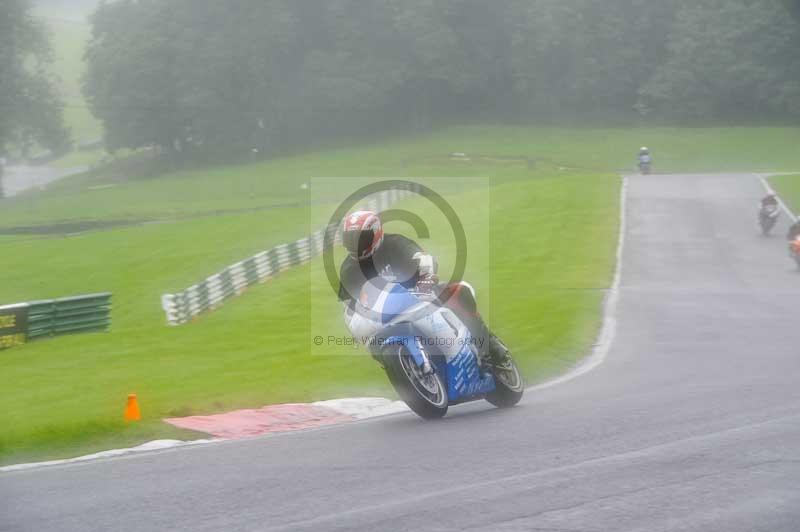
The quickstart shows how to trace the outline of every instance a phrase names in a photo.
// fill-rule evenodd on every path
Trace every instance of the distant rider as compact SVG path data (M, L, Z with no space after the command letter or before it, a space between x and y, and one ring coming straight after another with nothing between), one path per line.
M646 165L650 165L652 162L652 156L648 147L641 147L639 151L638 158L640 166Z
M790 243L795 241L800 235L800 218L789 228L787 235L787 239Z
M437 295L440 303L448 295L447 304L465 323L475 338L484 339L481 357L483 364L502 365L507 359L508 350L490 330L478 312L473 288L465 282L445 286L440 285L437 273L438 266L434 257L426 253L416 242L401 235L384 233L379 215L371 211L359 211L348 215L344 221L342 240L348 254L341 266L340 277L339 300L345 302L352 311L365 283L379 280L397 283L412 291Z
M761 206L763 210L765 210L770 207L778 207L779 203L776 193L771 193L761 199Z

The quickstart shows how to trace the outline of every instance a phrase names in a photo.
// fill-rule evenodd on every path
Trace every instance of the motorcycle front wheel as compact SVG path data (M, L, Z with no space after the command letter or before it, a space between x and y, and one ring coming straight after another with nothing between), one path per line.
M492 372L495 379L496 389L486 396L486 400L493 405L499 408L509 408L514 406L522 399L524 392L524 382L518 367L512 357L509 355L507 360L504 364L492 367Z
M383 362L390 381L400 397L417 415L425 419L435 419L442 418L448 411L448 402L447 388L439 372L424 374L404 345L391 345L385 347L382 353Z

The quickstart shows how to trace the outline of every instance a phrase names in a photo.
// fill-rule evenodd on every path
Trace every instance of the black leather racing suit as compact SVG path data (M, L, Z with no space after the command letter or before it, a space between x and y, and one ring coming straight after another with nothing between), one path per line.
M386 234L382 243L372 256L361 261L349 256L342 263L340 274L339 300L349 303L358 300L363 285L368 281L380 277L387 281L399 283L411 291L415 288L419 279L419 265L414 255L423 251L421 247L411 240L401 235L394 235Z

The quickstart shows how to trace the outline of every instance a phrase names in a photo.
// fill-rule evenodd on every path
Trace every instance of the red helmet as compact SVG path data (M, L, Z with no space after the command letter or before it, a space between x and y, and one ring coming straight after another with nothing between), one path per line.
M372 256L382 243L384 234L381 222L379 217L375 212L369 211L358 211L347 216L344 221L343 234L342 236L343 244L351 256L359 260L363 260Z

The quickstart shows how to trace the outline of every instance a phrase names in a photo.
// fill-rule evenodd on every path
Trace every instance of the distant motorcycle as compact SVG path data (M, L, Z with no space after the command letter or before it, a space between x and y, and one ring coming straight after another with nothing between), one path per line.
M639 163L639 170L642 175L650 175L652 172L652 161L649 156L645 156L640 158Z
M762 207L759 213L759 221L763 235L767 237L776 225L780 215L780 210L778 205L767 205Z
M799 269L800 267L800 235L796 239L789 244L789 252L790 256L796 263Z
M399 284L389 283L380 289L370 283L366 283L359 298L359 306L369 312L346 309L345 319L352 334L369 348L372 355L383 367L390 381L400 397L416 414L425 419L441 418L447 413L448 406L483 399L498 407L512 407L521 400L524 390L524 383L518 368L511 357L500 367L482 368L479 358L479 346L466 326L448 306L434 306L429 296L410 291Z

